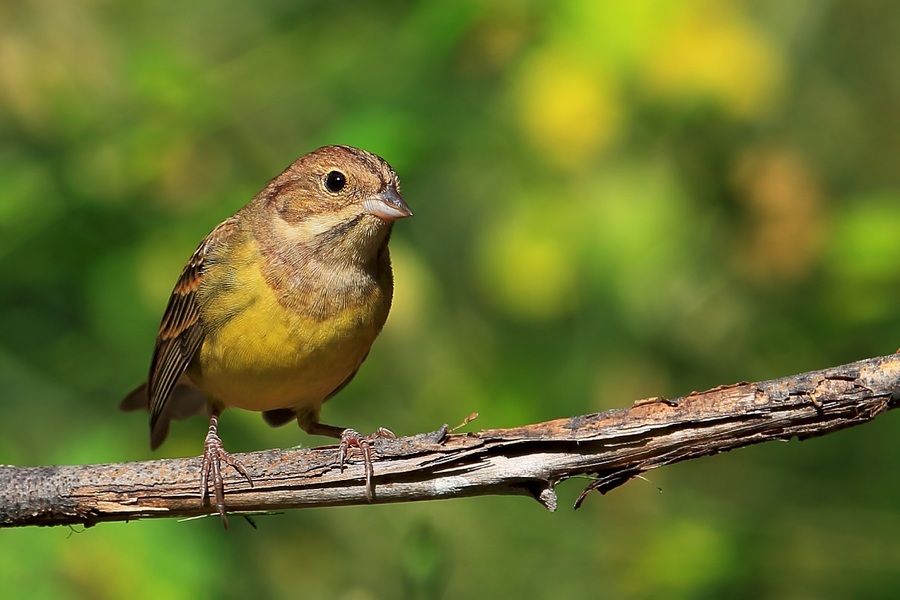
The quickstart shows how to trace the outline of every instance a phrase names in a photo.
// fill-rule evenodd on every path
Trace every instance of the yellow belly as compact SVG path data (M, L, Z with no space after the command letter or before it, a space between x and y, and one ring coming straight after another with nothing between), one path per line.
M358 368L384 323L390 303L390 292L374 286L364 302L338 310L321 321L285 307L260 273L258 260L253 255L255 248L249 247L230 261L229 285L215 287L215 279L220 273L206 273L204 277L211 275L209 292L200 312L206 326L205 338L188 373L194 383L215 403L249 410L262 411L283 408L318 408L327 396L346 380Z

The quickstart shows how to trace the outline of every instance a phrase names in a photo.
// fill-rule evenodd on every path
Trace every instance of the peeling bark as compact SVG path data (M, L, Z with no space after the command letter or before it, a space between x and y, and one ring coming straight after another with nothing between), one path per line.
M517 427L462 434L448 433L446 429L410 437L376 440L374 503L404 502L494 494L529 495L551 511L557 507L556 484L570 477L588 475L595 477L576 502L576 507L594 490L604 493L653 468L766 441L819 436L865 422L900 404L900 355L891 355L769 381L729 385L675 399L653 398L636 401L631 407ZM0 527L66 525L167 517L190 517L217 513L214 507L199 504L199 458L111 464L32 467L0 466ZM308 449L263 451L237 455L255 480L253 487L233 471L227 472L225 502L230 514L278 511L302 507L366 504L364 467L356 456L341 473L336 464L337 446Z

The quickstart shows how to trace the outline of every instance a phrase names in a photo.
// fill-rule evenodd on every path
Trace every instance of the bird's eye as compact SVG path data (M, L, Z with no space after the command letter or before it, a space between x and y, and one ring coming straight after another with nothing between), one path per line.
M325 185L328 190L333 193L336 193L342 190L346 184L346 176L342 173L338 171L330 171L325 178Z

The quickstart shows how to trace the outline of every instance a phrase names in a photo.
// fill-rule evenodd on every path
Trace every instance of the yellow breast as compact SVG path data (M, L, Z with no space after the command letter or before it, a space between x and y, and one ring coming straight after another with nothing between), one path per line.
M215 263L204 274L199 297L205 332L204 340L188 375L210 399L223 405L259 411L281 408L316 408L358 368L384 323L390 306L391 288L373 281L365 293L356 295L360 300L314 317L295 307L287 308L284 301L285 290L275 291L261 272L262 261L256 242L250 237L228 248L228 260ZM324 285L320 289L306 290L297 293L329 295L328 285Z

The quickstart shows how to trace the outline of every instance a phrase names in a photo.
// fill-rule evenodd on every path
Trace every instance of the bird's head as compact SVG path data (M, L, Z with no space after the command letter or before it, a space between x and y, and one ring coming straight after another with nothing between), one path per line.
M322 255L364 260L375 254L388 237L393 221L413 215L400 193L398 177L389 164L377 155L350 146L326 146L304 155L268 184L253 202L268 235L274 236L279 244L283 242Z

